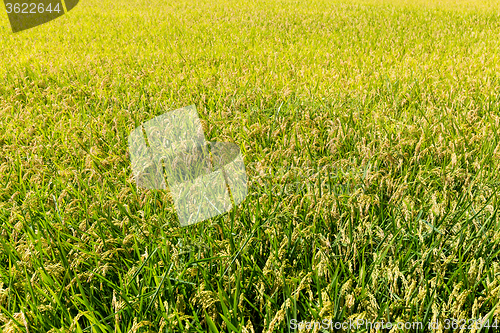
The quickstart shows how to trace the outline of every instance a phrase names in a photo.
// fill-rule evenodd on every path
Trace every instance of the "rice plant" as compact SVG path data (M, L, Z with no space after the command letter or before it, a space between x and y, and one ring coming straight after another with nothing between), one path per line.
M3 332L292 332L291 321L358 320L409 322L440 323L436 331L446 332L445 319L499 321L500 228L498 190L500 169L500 7L497 1L366 0L174 1L85 0L63 17L35 28L11 35L6 15L0 17L0 46L3 56L0 72L0 323ZM179 224L170 191L137 188L131 168L126 138L135 127L168 111L196 104L207 140L239 144L248 170L248 198L229 213L183 228Z

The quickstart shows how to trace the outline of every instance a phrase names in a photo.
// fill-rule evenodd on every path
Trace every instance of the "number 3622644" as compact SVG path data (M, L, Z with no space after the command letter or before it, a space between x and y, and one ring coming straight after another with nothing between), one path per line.
M42 3L37 4L35 3L6 3L7 14L13 13L20 14L38 14L47 12L49 13L56 12L60 14L61 10L58 3L53 6L49 3L47 6Z

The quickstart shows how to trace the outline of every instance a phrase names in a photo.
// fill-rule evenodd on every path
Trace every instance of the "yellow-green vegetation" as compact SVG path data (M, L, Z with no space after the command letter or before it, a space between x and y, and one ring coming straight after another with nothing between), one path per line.
M499 320L500 228L498 189L500 169L500 6L497 1L375 1L210 0L192 1L84 0L68 14L42 26L13 35L3 14L0 27L0 264L0 321L4 332L276 332L289 332L289 320L342 321L357 317L377 321L442 321L446 318ZM243 151L251 186L246 200L230 213L190 227L180 228L168 192L138 189L132 176L126 137L139 124L165 112L191 104L196 104L209 140L238 143ZM306 186L284 187L300 182Z

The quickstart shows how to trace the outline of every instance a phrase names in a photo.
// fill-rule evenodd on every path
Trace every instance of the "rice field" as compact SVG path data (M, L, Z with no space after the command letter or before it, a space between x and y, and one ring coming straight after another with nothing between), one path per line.
M6 15L0 15L0 190L0 331L10 332L293 332L292 323L329 320L340 323L355 320L425 323L421 331L449 332L461 329L448 327L446 320L500 322L500 219L499 214L500 152L500 2L469 0L310 0L131 1L84 0L68 14L36 28L12 35ZM127 139L134 128L160 114L192 104L196 105L208 140L239 144L247 167L249 193L245 201L228 213L188 227L180 227L169 191L138 189L131 170ZM496 331L496 327L473 327L462 332ZM301 331L322 332L320 327L302 327ZM395 327L390 332L408 332L416 330ZM340 331L368 332L365 327Z

